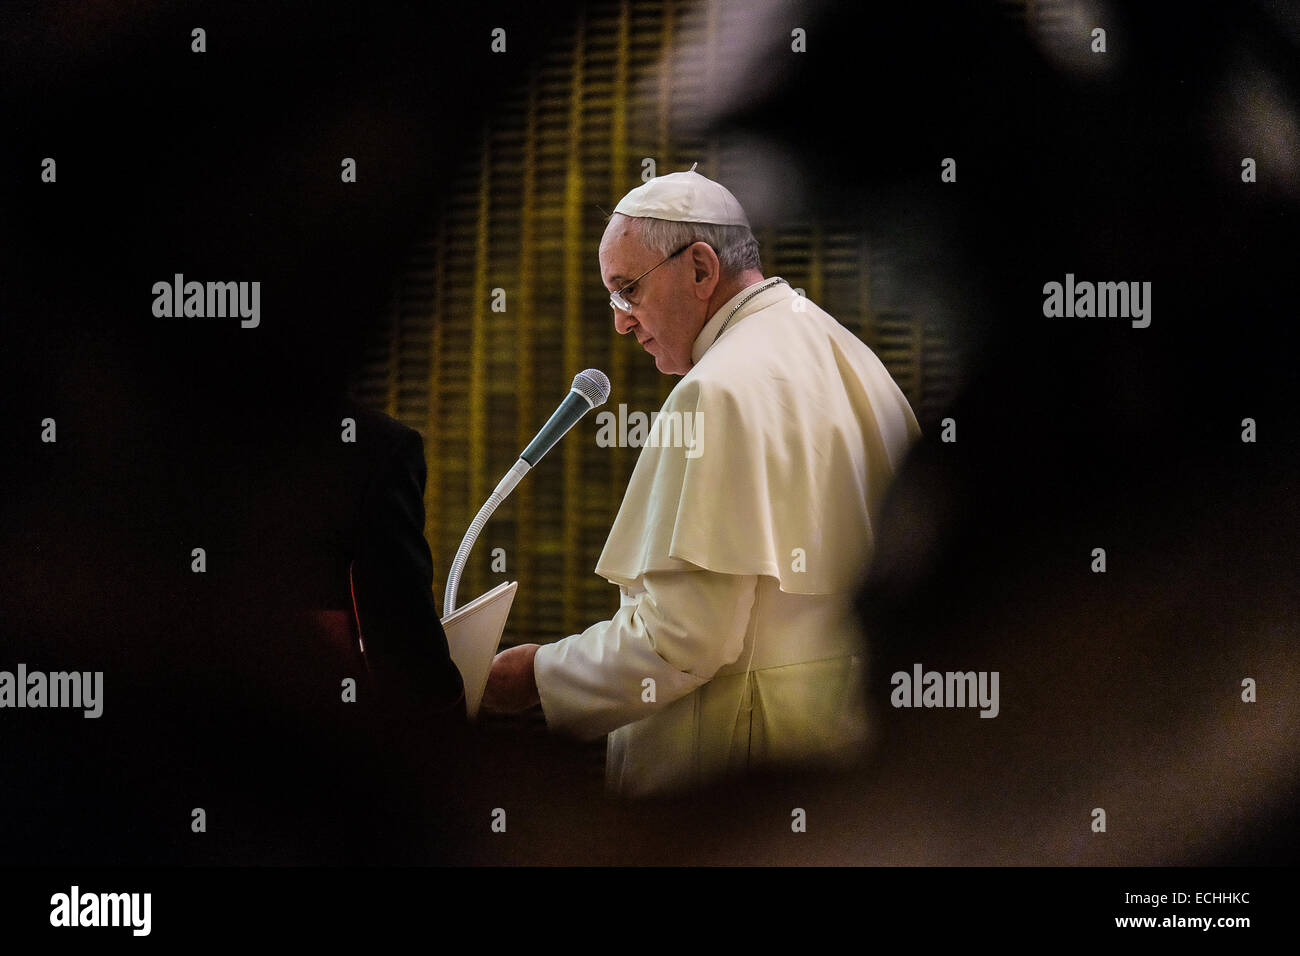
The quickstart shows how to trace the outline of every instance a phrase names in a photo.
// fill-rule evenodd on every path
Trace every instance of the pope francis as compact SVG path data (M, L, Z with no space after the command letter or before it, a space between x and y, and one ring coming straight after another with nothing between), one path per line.
M632 333L662 373L682 376L664 403L660 422L679 414L696 425L693 447L665 436L644 445L595 572L619 587L622 607L612 618L550 645L522 645L496 655L483 701L490 709L514 713L540 703L549 728L591 739L607 733L607 787L627 797L681 792L753 767L848 763L862 751L868 731L863 697L864 648L847 603L871 555L873 527L883 493L919 428L907 400L875 354L860 340L780 278L762 276L757 246L742 207L726 188L693 171L660 176L631 191L616 207L599 247L599 264L620 334Z

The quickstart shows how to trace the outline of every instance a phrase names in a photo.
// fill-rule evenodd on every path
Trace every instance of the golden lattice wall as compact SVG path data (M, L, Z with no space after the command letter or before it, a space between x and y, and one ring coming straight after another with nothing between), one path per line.
M630 337L618 336L597 266L597 248L609 209L641 180L643 157L653 157L661 173L699 165L699 172L726 183L739 159L710 137L683 133L715 58L708 55L737 5L626 0L594 4L550 51L525 87L498 108L479 135L477 157L462 172L427 239L413 250L395 291L391 316L353 388L359 398L424 433L429 454L426 533L434 555L436 591L440 600L449 563L472 516L564 395L575 372L591 366L607 371L614 386L610 401L649 412L657 409L676 379L661 375ZM475 548L459 596L462 603L504 579L521 581L506 642L552 641L610 616L617 607L617 591L592 573L638 450L598 447L590 415L526 478L488 524ZM821 223L755 223L766 275L781 275L863 338L885 362L925 425L951 392L952 357L937 327L898 309L881 293L890 269L890 250L869 245L855 230ZM675 44L706 53L698 71L664 55ZM505 573L491 571L492 551L505 551ZM505 290L505 311L492 311L494 289Z

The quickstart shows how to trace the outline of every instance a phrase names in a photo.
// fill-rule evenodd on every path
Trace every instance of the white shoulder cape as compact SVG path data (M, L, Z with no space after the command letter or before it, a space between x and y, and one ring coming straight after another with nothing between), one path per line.
M787 593L826 594L849 591L859 583L872 553L873 526L884 491L911 442L921 433L908 402L879 359L864 343L811 302L781 285L756 296L671 391L640 455L595 572L616 584L630 586L645 572L699 568L727 574L773 576ZM692 415L693 437L673 417ZM713 319L702 333L713 338ZM695 439L695 448L683 447L688 436Z

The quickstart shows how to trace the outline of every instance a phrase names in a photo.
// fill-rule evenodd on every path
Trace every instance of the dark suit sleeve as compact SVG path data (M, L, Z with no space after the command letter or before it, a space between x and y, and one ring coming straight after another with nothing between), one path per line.
M423 442L418 432L403 428L380 470L364 495L356 558L352 565L352 590L361 638L372 678L389 703L464 718L463 679L449 655L447 641L438 616L432 588L433 569L431 553L424 535L425 515L423 503L426 475Z

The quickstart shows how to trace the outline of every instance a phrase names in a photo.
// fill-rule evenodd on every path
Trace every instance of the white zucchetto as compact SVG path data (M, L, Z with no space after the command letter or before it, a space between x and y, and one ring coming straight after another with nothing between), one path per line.
M693 168L689 171L668 174L654 178L627 193L615 208L614 212L633 217L645 217L682 222L698 222L720 225L749 227L749 222L742 207L731 192L721 185L695 172Z

